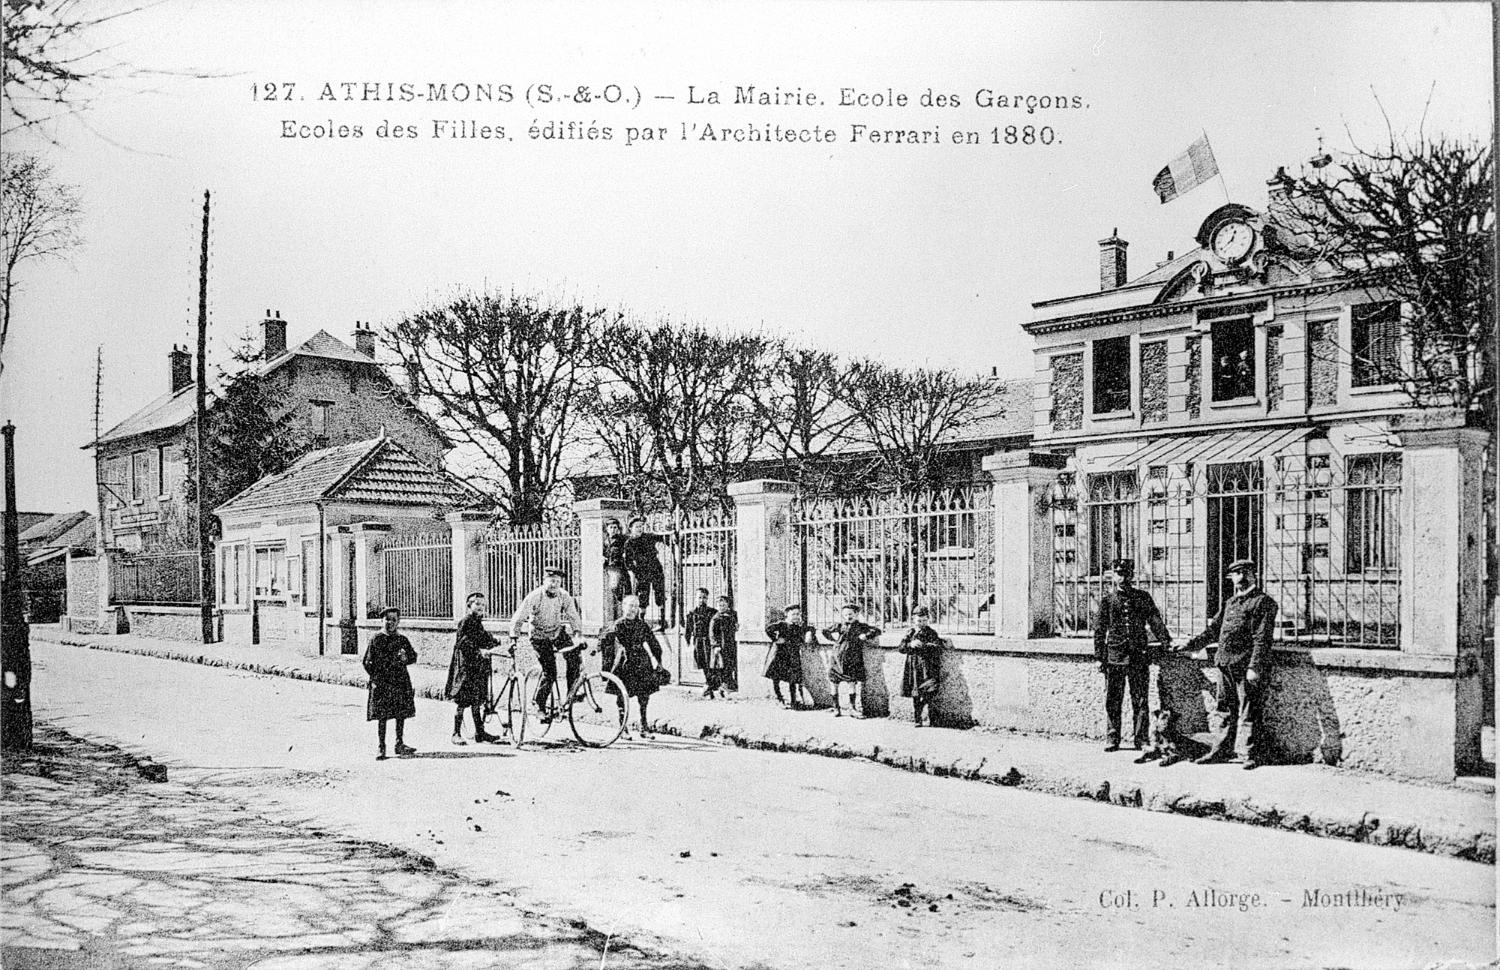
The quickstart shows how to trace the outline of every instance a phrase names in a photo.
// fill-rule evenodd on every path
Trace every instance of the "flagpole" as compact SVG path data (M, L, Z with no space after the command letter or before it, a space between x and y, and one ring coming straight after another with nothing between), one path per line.
M1226 204L1230 203L1231 199L1227 190L1228 189L1215 155L1215 164L1216 174L1221 184L1221 189L1224 195ZM1205 144L1209 145L1211 151L1211 144L1206 133L1206 129L1200 128L1200 133L1204 140Z

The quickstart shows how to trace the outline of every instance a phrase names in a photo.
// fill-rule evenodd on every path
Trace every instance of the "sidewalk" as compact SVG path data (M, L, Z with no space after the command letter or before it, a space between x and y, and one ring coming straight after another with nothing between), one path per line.
M1106 753L1094 742L981 730L917 729L908 723L883 719L834 718L828 711L791 712L763 699L704 700L692 691L668 687L653 699L651 711L657 730L688 737L717 739L744 747L846 758L862 757L897 768L1101 801L1122 806L1299 831L1322 837L1398 847L1492 864L1495 860L1494 794L1463 787L1420 784L1319 765L1269 767L1247 774L1237 764L1202 766L1185 763L1168 768L1132 764L1133 751ZM33 627L33 640L124 652L301 679L363 687L366 679L356 657L309 657L290 649L227 643L208 646L127 635L93 636L66 634L51 627ZM446 670L414 665L413 681L420 695L441 700Z

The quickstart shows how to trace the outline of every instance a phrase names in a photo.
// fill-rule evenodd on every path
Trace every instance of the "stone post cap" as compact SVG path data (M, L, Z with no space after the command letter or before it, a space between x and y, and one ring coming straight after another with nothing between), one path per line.
M631 511L632 507L628 501L617 498L596 498L579 501L572 503L572 510L581 518L606 516L615 513L627 513Z
M1453 440L1459 437L1482 438L1487 435L1486 430L1472 423L1469 415L1461 409L1448 407L1419 409L1391 416L1390 423L1391 431L1396 434L1404 445L1427 439L1434 439L1438 441Z
M1027 473L1037 471L1053 472L1060 471L1066 467L1066 456L1056 453L1021 450L994 453L983 457L981 465L982 469L998 478L1019 477Z
M465 510L446 514L443 519L454 526L481 524L488 524L494 517L494 513L474 510Z
M361 533L376 532L392 532L394 527L391 523L370 521L361 521L363 522L352 523L350 527L352 531Z
M798 490L796 484L788 481L771 479L759 479L750 481L730 483L727 490L730 496L737 499L744 498L751 498L763 495L794 496Z

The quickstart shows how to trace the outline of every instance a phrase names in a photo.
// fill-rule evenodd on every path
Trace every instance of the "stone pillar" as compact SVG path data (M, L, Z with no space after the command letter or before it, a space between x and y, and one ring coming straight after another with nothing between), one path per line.
M727 490L736 504L736 542L735 608L739 616L741 641L765 642L764 628L770 623L782 619L785 604L801 598L802 590L789 587L789 562L795 538L790 518L790 507L796 495L796 484L775 479L732 483ZM745 680L746 656L740 656L742 684Z
M1452 697L1412 699L1408 721L1427 722L1434 710L1452 708L1452 736L1446 738L1446 724L1433 724L1430 731L1413 731L1412 743L1422 745L1409 756L1446 764L1451 749L1452 771L1440 771L1445 777L1478 763L1483 709L1490 699L1483 697L1481 661L1484 611L1482 573L1485 548L1482 479L1486 431L1463 425L1462 415L1451 411L1428 411L1399 416L1391 422L1402 443L1400 643L1403 652L1455 659Z
M368 619L372 611L384 607L384 579L374 547L375 542L392 530L389 523L363 522L355 525L352 539L355 552L355 567L354 588L357 598L354 611L356 619Z
M580 576L570 577L571 586L579 603L586 635L596 634L615 618L614 602L606 587L603 554L605 523L610 519L618 519L623 529L631 507L628 502L613 498L600 498L573 503L573 509L579 520L580 544Z
M470 592L488 593L484 538L492 518L489 513L466 511L449 513L445 518L451 529L452 553L453 615L456 620L466 614L465 601Z
M998 638L1019 640L1051 634L1053 627L1053 599L1052 580L1053 548L1050 517L1044 498L1066 462L1063 456L1040 452L1017 451L996 453L983 458L982 468L991 474L994 483L993 504L995 519L995 627Z

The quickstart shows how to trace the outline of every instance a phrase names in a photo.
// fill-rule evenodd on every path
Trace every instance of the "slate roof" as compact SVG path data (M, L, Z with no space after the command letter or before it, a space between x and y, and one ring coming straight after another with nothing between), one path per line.
M22 547L45 548L93 548L95 537L94 515L86 511L55 513L20 532L19 543Z
M390 438L382 437L310 452L283 472L263 478L214 511L218 514L265 508L279 508L331 500L387 505L457 508L474 505L483 497L448 472L428 466Z
M87 447L123 439L150 432L178 427L192 420L195 413L194 383L178 391L163 394L106 432ZM278 370L299 356L317 357L379 367L378 363L322 329L300 344L256 366L256 371L261 377ZM213 400L210 393L210 407Z

